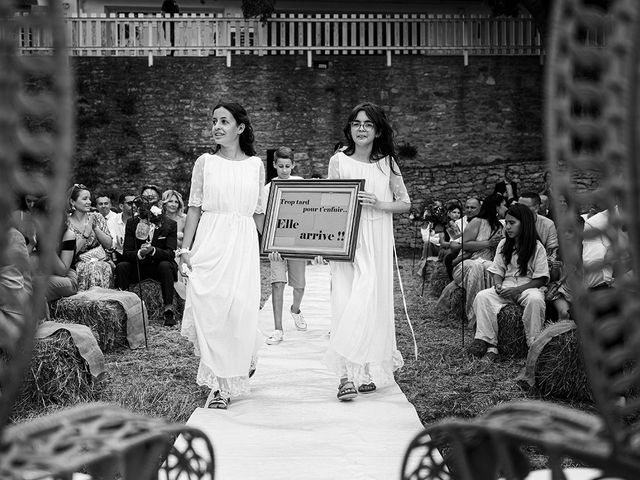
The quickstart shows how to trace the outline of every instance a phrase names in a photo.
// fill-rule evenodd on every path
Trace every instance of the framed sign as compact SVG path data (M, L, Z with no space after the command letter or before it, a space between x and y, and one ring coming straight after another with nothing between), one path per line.
M361 208L357 195L364 187L364 180L284 180L274 179L271 183L261 244L261 254L277 251L285 258L313 258L319 255L328 260L353 261L358 233Z

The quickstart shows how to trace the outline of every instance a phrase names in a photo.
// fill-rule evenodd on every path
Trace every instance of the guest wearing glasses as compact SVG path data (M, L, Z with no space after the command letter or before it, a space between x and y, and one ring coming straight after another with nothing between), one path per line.
M159 281L161 289L164 307L164 326L172 326L176 324L173 307L174 289L174 283L177 279L177 265L175 261L175 251L177 247L177 223L162 214L160 189L154 185L147 185L142 188L141 193L142 200L137 215L127 221L125 229L122 259L116 267L116 287L122 290L128 290L130 284L147 278L151 278Z
M362 103L353 109L343 130L347 144L345 149L333 155L329 161L328 179L366 179L365 188L357 195L362 207L357 245L353 262L331 262L331 286L332 318L329 344L324 361L339 379L337 398L341 401L351 400L361 394L371 394L381 385L393 381L393 372L403 366L403 359L396 342L393 285L393 215L408 212L411 204L397 161L393 130L382 107L369 103Z
M107 221L108 227L111 234L113 243L111 248L114 250L116 258L116 263L120 262L122 259L125 229L126 224L129 219L133 217L133 207L135 196L131 194L121 194L118 201L118 205L121 212L115 215Z

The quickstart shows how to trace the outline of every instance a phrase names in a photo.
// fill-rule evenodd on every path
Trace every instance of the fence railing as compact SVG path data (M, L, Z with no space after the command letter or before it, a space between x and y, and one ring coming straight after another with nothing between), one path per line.
M165 55L173 51L178 56L197 56L243 54L260 55L307 54L310 59L312 54L388 54L481 55L542 55L541 39L532 19L528 17L508 18L495 18L480 16L426 15L401 14L393 15L374 14L344 15L275 15L266 22L238 17L229 17L218 14L187 14L170 17L159 14L113 15L84 15L66 18L70 54L77 56L115 56ZM52 48L49 38L33 28L23 27L19 31L19 48L24 55L46 53Z

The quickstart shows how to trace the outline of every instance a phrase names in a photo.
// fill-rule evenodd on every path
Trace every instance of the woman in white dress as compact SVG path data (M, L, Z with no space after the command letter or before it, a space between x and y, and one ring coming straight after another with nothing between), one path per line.
M357 246L353 262L331 262L332 282L332 320L329 347L324 361L339 377L338 400L351 400L361 393L371 393L380 385L393 381L393 372L403 366L403 359L396 345L394 318L393 283L393 213L409 212L411 205L396 159L392 129L383 110L379 106L365 102L353 108L344 130L348 146L330 158L328 173L328 179L365 179L365 189L359 195L362 208Z
M196 355L201 356L196 382L211 388L205 407L226 409L231 398L247 393L249 389L248 379L255 348L260 296L260 279L258 241L256 227L261 229L264 218L262 192L265 179L264 167L260 158L255 156L253 131L246 110L237 103L223 103L214 107L212 131L216 145L215 154L203 154L196 161L193 169L188 210L183 239L183 248L179 251L183 270L190 271L181 334L193 342Z

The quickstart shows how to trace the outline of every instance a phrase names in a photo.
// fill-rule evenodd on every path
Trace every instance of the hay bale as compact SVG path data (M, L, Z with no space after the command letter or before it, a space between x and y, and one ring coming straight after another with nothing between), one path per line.
M450 283L445 286L436 304L436 311L438 319L449 324L458 325L462 323L466 324L468 320L466 316L465 301L465 293L464 289L460 287L452 280Z
M434 265L429 277L429 289L430 293L434 298L438 298L442 293L445 287L450 281L446 271L446 268L443 262L439 261L435 262L433 261Z
M563 399L593 402L592 395L581 354L576 329L553 336L546 344L538 356L535 367L535 387L542 396Z
M100 385L92 375L86 361L80 354L69 332L62 329L52 335L35 341L29 368L26 373L20 394L14 406L14 413L18 414L27 410L34 410L53 405L72 405L96 400L100 391Z
M142 299L146 307L150 322L154 322L163 323L163 319L164 307L160 283L152 279L146 279L138 284L130 285L129 290L140 297L140 291L139 286L141 287ZM184 309L184 301L174 292L173 305L174 309L175 321L181 321Z
M522 358L526 357L528 350L526 339L522 322L523 307L516 304L506 304L499 312L497 317L498 327L498 348L501 355L508 358Z
M127 347L127 317L124 307L116 300L94 300L80 299L72 296L59 299L53 303L51 310L52 319L62 323L74 323L88 326L94 334L102 351L107 352L117 348Z

